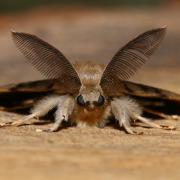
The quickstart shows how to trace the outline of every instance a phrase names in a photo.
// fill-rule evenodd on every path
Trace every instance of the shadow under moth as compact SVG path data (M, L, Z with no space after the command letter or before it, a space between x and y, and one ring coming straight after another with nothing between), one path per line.
M48 112L55 108L54 112L54 124L48 129L42 129L38 131L55 132L62 126L62 122L69 122L74 125L81 126L87 125L92 126L103 127L112 122L118 124L119 127L124 129L127 133L134 134L132 123L136 120L146 124L151 127L158 128L165 128L153 122L149 117L167 118L180 114L180 95L169 91L127 81L148 59L158 47L166 34L166 27L153 29L141 34L121 48L113 57L109 63L105 66L99 64L85 63L81 62L72 64L61 52L46 42L36 36L26 33L16 32L12 32L13 39L17 47L33 66L44 75L48 79L44 80L9 85L0 87L0 106L1 110L22 113L31 110L31 113L23 119L9 123L5 123L0 126L18 126L24 124L32 118L41 117L45 116Z

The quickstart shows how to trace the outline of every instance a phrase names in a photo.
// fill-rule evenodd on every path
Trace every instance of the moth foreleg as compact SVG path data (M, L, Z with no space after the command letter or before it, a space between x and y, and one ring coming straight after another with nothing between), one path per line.
M167 130L174 130L177 128L175 126L169 125L160 125L153 122L151 120L141 116L137 116L137 119L141 122L148 125L149 126L153 128L157 128Z
M143 123L149 126L149 127L163 129L171 130L175 128L173 127L159 125L153 122L149 119L146 118L141 115L142 113L141 109L137 103L130 99L125 97L121 97L123 98L115 98L111 103L112 112L115 117L119 122L120 127L123 127L128 133L133 134L135 133L130 129L131 121L134 120L132 121L138 120Z
M67 96L62 100L64 101L59 101L58 103L57 110L55 114L55 122L52 127L51 127L47 129L41 130L43 129L37 129L37 131L42 132L40 131L50 132L54 132L58 130L60 128L62 121L68 121L68 119L72 112L74 107L74 100L71 96Z
M52 109L56 106L59 105L57 104L64 100L64 96L58 96L52 95L54 96L49 96L45 97L37 102L31 110L31 114L26 116L23 118L19 120L17 120L9 124L4 124L4 126L9 125L14 126L18 126L26 124L28 121L34 118L38 118L45 115Z
M148 125L149 126L153 128L161 128L163 127L153 122L149 119L146 118L139 115L140 116L135 116L136 118L137 119L141 122Z
M156 128L162 128L161 126L155 123L151 122L152 121L148 119L141 116L142 112L141 109L138 104L131 99L130 99L126 97L122 97L120 98L116 98L112 101L111 105L112 109L112 113L113 113L115 117L119 122L120 127L123 127L128 133L133 134L134 134L134 130L133 132L130 127L131 125L131 121L139 120L139 121L144 123L151 127Z
M131 134L135 134L135 133L131 128L131 117L132 113L138 114L138 116L141 112L141 111L138 105L134 103L131 99L123 97L124 98L115 98L111 103L111 109L113 114L115 118L119 123L120 127L123 127L127 133Z

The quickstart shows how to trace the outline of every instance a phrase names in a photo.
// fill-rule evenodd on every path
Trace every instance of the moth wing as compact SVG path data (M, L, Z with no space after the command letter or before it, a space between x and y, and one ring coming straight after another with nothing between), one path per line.
M108 91L106 91L110 97L115 97L128 96L131 98L136 100L143 108L144 112L160 117L167 117L164 115L180 115L180 94L175 93L170 91L154 87L136 83L128 81L124 81L120 80L119 81L117 88L119 89L118 94L117 91L113 92L112 89Z
M0 110L9 111L19 112L21 113L25 112L31 108L38 99L40 99L45 96L50 95L56 94L59 95L68 94L72 94L76 90L70 89L69 89L65 86L61 86L61 81L53 80L54 79L50 80L44 80L28 82L24 83L12 84L0 87Z

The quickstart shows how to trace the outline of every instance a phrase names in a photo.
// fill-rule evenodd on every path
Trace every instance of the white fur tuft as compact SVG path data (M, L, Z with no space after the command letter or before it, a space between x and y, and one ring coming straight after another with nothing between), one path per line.
M133 117L138 116L142 114L142 110L141 108L134 100L127 97L123 97L119 98L116 98L112 101L118 105L120 113L121 112L127 112L130 117Z
M52 96L48 96L37 102L37 104L32 108L31 112L32 114L36 114L36 116L42 116L46 114L55 107L59 104L62 104L66 96L58 96L54 95Z

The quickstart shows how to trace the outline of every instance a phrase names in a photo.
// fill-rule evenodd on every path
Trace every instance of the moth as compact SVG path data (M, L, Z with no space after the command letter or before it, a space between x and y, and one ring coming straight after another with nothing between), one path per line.
M64 121L70 122L78 126L84 126L86 125L104 128L108 122L113 122L130 134L134 134L132 125L135 119L153 128L162 128L164 127L155 123L144 115L157 116L163 118L173 114L179 114L180 104L180 95L164 90L128 81L131 76L145 63L161 43L166 33L166 27L161 28L153 29L141 34L121 48L113 57L109 63L105 66L98 64L80 62L72 64L61 52L51 45L34 35L20 32L12 32L13 39L17 47L33 66L44 75L48 79L38 81L15 84L4 86L0 88L0 104L1 110L21 112L24 110L31 108L31 113L24 119L13 122L7 125L18 126L24 124L31 119L44 116L51 110L55 108L54 117L54 124L48 129L41 129L41 131L52 132L58 131ZM6 123L1 126L6 126ZM38 97L41 99L37 101Z

